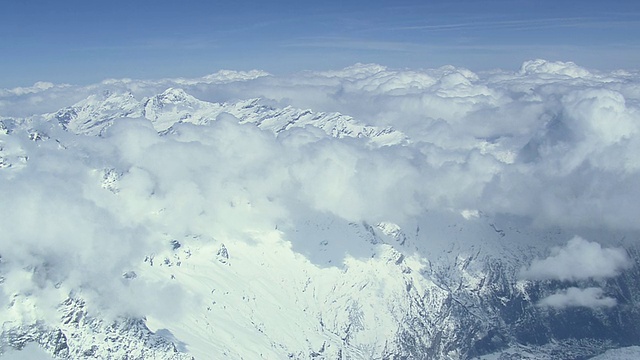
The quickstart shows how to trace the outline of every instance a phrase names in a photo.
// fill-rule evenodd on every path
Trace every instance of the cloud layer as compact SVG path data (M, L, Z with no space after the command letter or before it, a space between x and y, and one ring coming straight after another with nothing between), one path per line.
M390 222L403 226L432 211L523 217L539 228L582 228L615 231L640 230L640 157L640 75L629 72L598 73L570 63L538 61L526 62L519 71L498 71L480 74L451 66L428 70L393 70L377 65L358 65L337 71L300 73L289 77L271 76L262 72L224 72L198 79L110 80L87 87L38 83L31 88L0 90L0 164L0 229L0 253L8 284L25 293L54 291L62 279L70 288L98 283L96 299L118 299L133 311L139 310L139 295L120 278L146 255L166 246L171 239L194 235L247 238L247 233L276 228L294 228L292 213L329 213L347 221ZM92 96L100 98L109 93L128 94L138 100L160 94L170 87L181 88L202 101L232 104L254 98L273 109L311 109L309 113L340 112L364 124L399 130L408 137L406 143L375 147L363 136L336 138L312 126L287 128L276 135L250 124L239 124L234 114L219 114L202 125L189 124L188 114L162 135L142 113L124 113L100 136L83 136L67 132L41 114L52 113ZM630 265L623 252L576 238L564 248L556 248L549 258L535 261L524 273L527 278L570 280L613 276ZM577 303L609 304L607 299L589 289L572 290L548 301L552 304ZM105 108L123 106L106 102Z
M138 99L161 93L169 87L180 88L202 100L216 103L231 102L252 98L261 98L263 103L276 108L291 106L316 112L338 112L351 116L361 123L399 130L411 139L411 146L402 150L403 156L393 161L396 169L420 178L420 182L405 183L425 208L479 209L486 213L503 213L526 217L542 226L583 227L618 229L640 229L635 214L640 213L640 161L636 154L640 152L640 77L635 73L622 71L603 73L582 68L571 62L527 61L517 72L501 71L477 74L467 70L450 66L427 70L393 70L377 65L357 65L337 71L302 73L287 77L270 76L262 72L222 72L198 79L132 80L112 80L86 87L40 83L31 88L3 90L0 96L0 114L16 117L55 111L101 91L130 92ZM398 169L406 158L409 162L406 168ZM359 208L368 208L369 204L358 204Z

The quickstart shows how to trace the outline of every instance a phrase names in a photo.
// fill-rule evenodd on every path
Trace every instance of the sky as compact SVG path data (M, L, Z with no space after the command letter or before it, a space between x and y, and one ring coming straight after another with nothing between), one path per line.
M256 69L282 74L305 70L335 69L358 63L376 63L397 68L432 68L450 64L469 68L476 71L497 68L518 68L523 61L540 58L557 61L573 61L585 67L602 69L635 68L640 61L640 41L634 34L640 33L640 4L636 1L535 1L531 0L383 1L205 1L65 1L26 0L0 2L0 89L30 85L39 80L57 83L88 84L108 78L155 78L205 75L221 69L243 70Z

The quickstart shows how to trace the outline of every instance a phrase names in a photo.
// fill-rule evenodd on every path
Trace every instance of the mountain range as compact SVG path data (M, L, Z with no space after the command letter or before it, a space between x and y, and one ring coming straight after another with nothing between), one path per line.
M335 194L322 190L352 171L368 174L366 165L406 178L392 156L405 153L410 162L423 161L411 153L425 142L391 126L367 125L348 115L280 105L262 97L218 102L203 101L174 86L158 94L138 98L132 91L104 90L60 110L27 117L0 117L0 171L9 185L42 196L24 199L26 205L44 208L32 221L17 209L1 225L27 228L46 245L26 245L26 231L2 231L15 244L0 251L0 298L7 301L1 315L0 353L10 353L35 343L53 358L150 359L572 359L605 358L614 351L636 354L640 341L640 237L632 228L615 231L576 226L541 226L525 216L446 206L392 219L371 209L351 208L358 189L368 187L367 177L352 190ZM495 139L477 138L471 152L493 155L496 163L511 164L515 158L495 146ZM418 194L404 196L401 183L363 193L366 198L397 199L399 209ZM533 138L518 155L522 159L546 151L547 139ZM367 157L376 154L371 163L354 162L342 146L352 146ZM68 190L68 198L78 197L78 206L58 199L57 190ZM66 231L56 231L68 221L74 239L101 239L65 241ZM317 155L312 168L292 161ZM323 157L324 143L336 157ZM333 211L328 200L345 208ZM38 224L51 216L56 224Z

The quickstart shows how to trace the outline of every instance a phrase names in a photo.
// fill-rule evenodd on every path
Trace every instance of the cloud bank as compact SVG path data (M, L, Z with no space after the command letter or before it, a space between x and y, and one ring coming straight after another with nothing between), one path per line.
M284 77L273 76L262 72L222 72L198 79L131 80L111 80L85 87L66 85L37 84L32 88L5 90L0 94L0 114L11 118L56 111L102 91L129 93L137 99L158 95L170 87L179 88L203 101L222 104L257 98L264 104L280 109L288 106L320 112L340 112L368 125L392 128L409 136L412 145L402 150L411 164L403 171L420 177L423 181L409 184L423 208L479 209L486 213L505 213L529 218L540 226L585 227L619 229L640 229L635 214L640 213L640 160L636 155L640 150L640 75L625 70L606 73L585 69L573 63L535 60L524 63L518 71L497 71L477 74L465 69L450 66L425 70L392 70L379 65L357 65L337 71L305 72Z
M337 71L301 73L281 78L261 72L223 72L197 79L111 80L85 87L39 83L30 88L0 90L0 229L4 301L9 301L13 289L23 293L56 292L60 282L73 289L90 283L97 299L122 302L129 311L138 312L144 307L162 309L162 304L138 303L139 298L160 299L161 295L140 296L121 277L149 253L160 251L172 240L190 236L250 238L250 234L268 229L293 229L292 214L327 213L347 221L390 222L403 226L428 213L439 211L490 216L503 214L525 218L538 228L583 228L610 231L640 231L640 157L640 74L622 71L605 73L584 69L572 63L537 61L526 62L518 71L499 70L480 74L451 66L426 70L393 70L377 65L358 65ZM545 259L537 260L524 273L527 278L570 280L613 276L631 265L623 252L577 238ZM397 130L407 136L406 142L375 146L365 134L347 134L341 138L315 126L286 126L275 134L238 117L251 99L258 101L255 113L269 113L272 120L286 115L292 124L303 118L338 112L363 124ZM216 114L195 124L194 109L182 108L177 123L159 134L150 112L133 111L115 98L142 101L162 93L169 88L178 88L213 107L238 110ZM68 133L49 115L78 103L95 120L87 98L99 105L102 113L118 114L98 137ZM562 293L550 303L609 303L591 289ZM149 291L163 292L173 289L148 285Z

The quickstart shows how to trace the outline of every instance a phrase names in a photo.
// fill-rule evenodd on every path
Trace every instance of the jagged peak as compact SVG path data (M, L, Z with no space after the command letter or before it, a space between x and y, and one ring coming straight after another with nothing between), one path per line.
M202 102L186 92L183 88L178 88L170 87L160 94L154 96L151 98L163 103L195 103Z
M125 101L130 102L131 100L135 100L135 97L131 91L116 91L107 89L99 93L90 95L86 98L77 102L73 105L67 108L81 108L91 104L100 104L110 102L116 102Z
M168 87L165 91L158 95L156 96L167 98L172 98L181 99L185 98L189 96L184 89L180 88Z

